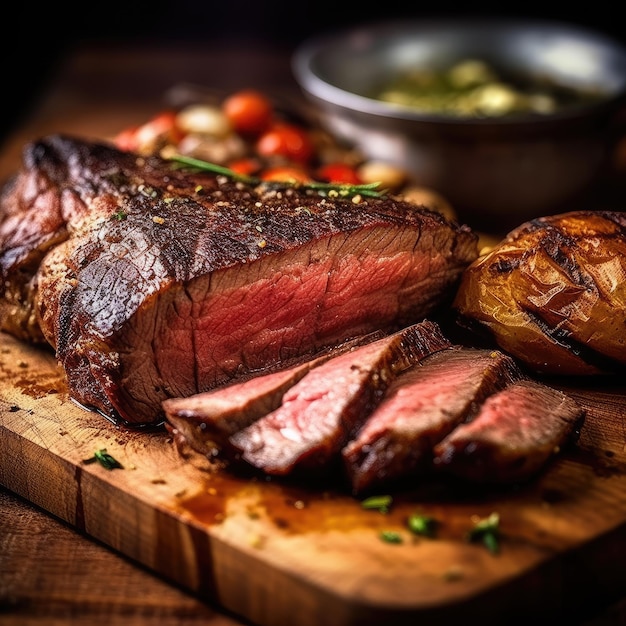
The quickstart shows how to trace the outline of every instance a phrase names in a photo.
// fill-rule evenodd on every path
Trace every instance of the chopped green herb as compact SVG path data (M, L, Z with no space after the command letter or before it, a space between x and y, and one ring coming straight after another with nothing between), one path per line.
M119 210L112 215L112 218L121 221L125 220L127 218L127 214L123 210Z
M84 460L83 463L88 464L95 462L99 462L105 469L112 470L117 468L119 469L123 469L123 467L119 461L118 461L104 449L99 450L95 451L94 456Z
M392 496L388 495L383 495L381 496L374 496L367 498L361 502L362 508L370 510L376 510L380 512L385 514L389 512L392 502Z
M429 516L417 514L413 514L408 517L407 526L414 534L429 537L434 537L437 525L437 521L433 518Z
M499 514L495 512L480 520L476 523L468 535L469 542L482 542L485 547L491 552L495 554L499 551Z
M403 542L401 534L396 531L384 530L380 532L379 536L384 542L398 544Z
M358 195L372 197L382 197L386 192L378 189L381 184L377 182L357 185L340 183L310 182L305 183L290 181L282 181L278 184L314 190L322 194L333 193L341 197L353 197ZM168 158L177 163L202 171L206 171L225 176L234 180L254 185L260 184L265 181L257 177L240 174L226 167L199 159L182 155L174 155Z

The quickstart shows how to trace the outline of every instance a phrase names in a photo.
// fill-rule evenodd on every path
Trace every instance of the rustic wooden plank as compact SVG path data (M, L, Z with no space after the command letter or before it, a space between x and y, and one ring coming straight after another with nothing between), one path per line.
M340 490L288 486L279 482L250 481L216 469L199 454L182 455L165 431L147 432L126 431L72 403L53 355L0 334L0 483L13 491L162 576L261 625L291 624L296 611L300 624L313 626L327 620L330 610L335 624L375 623L390 619L408 623L420 618L471 615L491 619L515 609L527 614L531 608L560 615L589 599L599 586L614 585L626 576L625 560L609 558L626 544L626 483L623 447L624 398L613 391L577 391L578 399L589 404L590 416L576 449L565 452L542 476L525 487L495 491L467 491L426 481L409 494L401 494L389 515L363 510L358 501ZM481 546L468 543L465 536L476 516L484 517L494 510L501 514L502 551L494 556ZM431 514L441 522L438 538L431 540L409 536L405 519L413 510ZM125 468L111 471L83 461L105 447ZM378 533L384 529L399 530L405 542L395 546L381 541ZM593 572L598 580L590 582L580 571ZM575 562L576 576L568 569Z
M92 626L109 626L113 624L158 624L164 626L242 626L241 622L219 613L207 603L176 587L168 584L99 543L80 536L70 527L7 491L0 488L0 622L5 626L52 626L60 624L88 624Z

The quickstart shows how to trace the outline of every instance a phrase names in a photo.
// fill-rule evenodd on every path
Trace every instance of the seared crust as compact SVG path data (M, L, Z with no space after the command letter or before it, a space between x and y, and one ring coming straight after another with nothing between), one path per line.
M161 401L211 389L241 376L381 328L420 321L450 297L463 269L477 257L477 237L469 228L451 223L435 212L391 197L361 198L334 196L305 188L273 184L245 185L224 176L183 170L173 162L121 152L109 145L53 135L25 147L23 170L2 196L0 220L1 328L25 337L46 340L55 348L74 398L118 421L143 424L162 420Z

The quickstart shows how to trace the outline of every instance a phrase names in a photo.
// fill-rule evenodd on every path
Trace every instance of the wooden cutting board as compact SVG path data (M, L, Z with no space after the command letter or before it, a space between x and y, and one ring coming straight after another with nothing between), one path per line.
M533 616L573 617L593 596L622 592L626 571L626 425L626 397L606 382L592 388L571 390L589 411L578 445L564 452L535 480L525 486L496 490L475 489L425 480L409 493L397 494L389 514L364 510L359 501L335 487L295 487L275 481L248 480L218 469L200 455L177 449L167 432L125 431L73 403L67 396L65 382L52 353L26 345L0 333L0 482L26 499L173 582L262 626L294 626L393 624L413 624L421 620L479 619L512 623ZM494 512L500 514L500 551L494 555L481 544L468 542L467 534L477 520ZM430 515L440 523L435 538L411 536L405 519L414 512ZM124 466L110 471L99 464L84 462L103 448ZM400 532L402 543L387 543L379 537L384 529Z

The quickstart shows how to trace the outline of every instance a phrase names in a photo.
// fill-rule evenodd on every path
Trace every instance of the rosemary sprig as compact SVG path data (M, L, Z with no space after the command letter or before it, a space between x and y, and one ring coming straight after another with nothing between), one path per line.
M281 181L280 184L312 190L327 194L336 194L341 197L353 197L358 195L370 197L381 197L385 194L384 190L379 190L380 183L376 182L363 184L335 183L329 183L313 181L305 183L297 181ZM257 185L265 182L261 178L240 174L227 167L192 157L174 154L169 159L184 166L191 167L198 170L223 175L240 182L253 185Z
M383 191L378 190L380 183L376 182L364 184L359 184L355 185L346 183L328 183L311 181L300 185L317 191L336 192L341 196L350 196L359 195L371 197L380 197L384 195Z
M257 184L261 182L261 179L238 173L229 168L213 163L192 157L177 154L169 157L169 159L176 162L196 169L201 171L205 171L226 176L234 180L250 184Z

